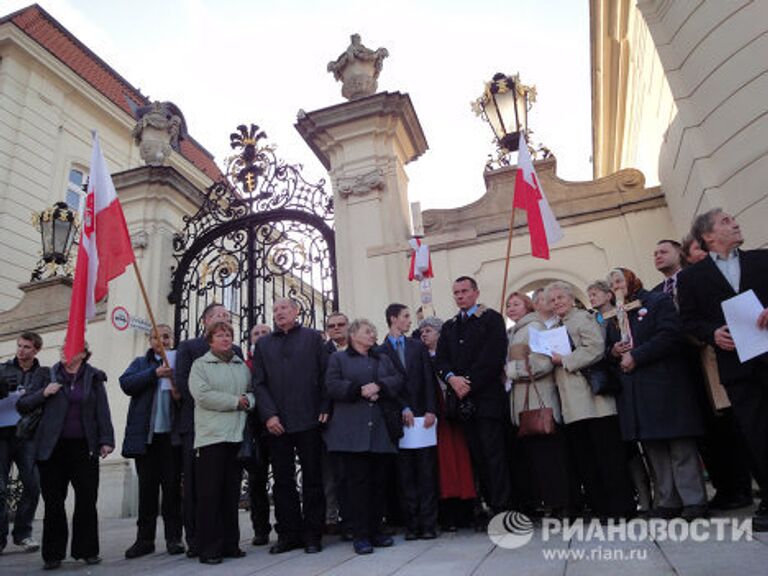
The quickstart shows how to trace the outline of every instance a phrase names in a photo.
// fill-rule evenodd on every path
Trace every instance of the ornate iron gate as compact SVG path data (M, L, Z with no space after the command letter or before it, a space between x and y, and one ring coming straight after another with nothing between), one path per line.
M175 304L175 341L197 336L202 329L201 314L206 305L214 301L222 303L230 310L236 334L244 344L248 342L248 330L257 323L272 323L272 306L276 298L291 297L300 304L300 320L304 326L322 328L326 316L335 309L338 298L336 278L333 221L333 197L324 190L325 180L310 185L301 176L301 167L286 164L276 158L273 146L261 142L267 137L255 124L238 126L237 131L230 136L230 145L238 153L227 159L226 177L207 188L198 213L184 218L185 229L174 237L174 256L176 263L172 271L172 290L168 300Z

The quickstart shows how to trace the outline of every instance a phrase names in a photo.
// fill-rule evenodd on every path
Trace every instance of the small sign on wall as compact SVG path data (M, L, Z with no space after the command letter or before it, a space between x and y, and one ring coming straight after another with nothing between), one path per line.
M124 306L116 306L113 310L111 316L112 323L115 329L122 332L129 328L149 334L151 332L152 326L150 321L146 319L138 317L132 317Z
M120 306L116 306L113 310L111 316L111 320L114 327L116 329L119 331L125 331L129 327L130 323L130 316L128 312L124 307Z

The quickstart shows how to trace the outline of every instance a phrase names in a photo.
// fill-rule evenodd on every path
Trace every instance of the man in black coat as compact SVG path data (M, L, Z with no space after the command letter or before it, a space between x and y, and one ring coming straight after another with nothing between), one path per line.
M378 351L389 356L395 368L404 377L404 386L399 397L404 425L412 428L415 424L414 418L423 418L423 428L432 428L436 423L436 382L427 349L420 341L404 336L411 328L410 310L404 304L389 304L385 312L389 332ZM421 448L399 449L397 468L407 540L436 538L437 506L437 458L435 445Z
M189 375L193 362L207 353L210 348L205 335L199 337L183 341L178 346L174 371L174 381L180 397L179 408L174 420L173 436L178 436L182 449L183 492L182 496L184 529L187 543L187 556L191 558L198 555L195 537L196 516L197 512L196 501L194 433L194 401L189 390ZM231 322L230 312L221 304L212 301L203 311L202 318L204 329L218 322ZM237 355L243 358L242 350L236 344L233 348Z
M39 543L32 538L32 525L40 494L40 484L35 463L33 438L17 438L15 425L0 427L0 554L6 546L9 526L8 509L8 489L11 464L15 462L22 485L21 497L18 503L14 521L13 542L28 552L39 550ZM0 366L0 398L5 407L13 411L13 406L28 387L37 371L49 369L41 367L36 357L43 344L42 338L34 332L24 332L17 338L17 349L15 357Z
M505 391L502 377L507 354L507 338L504 320L498 312L477 303L480 293L476 282L472 277L462 276L453 283L453 297L460 311L455 317L445 322L438 342L436 365L439 375L449 386L448 394L454 394L459 401L459 417L462 421L474 470L479 479L484 499L494 514L507 510L510 504L511 493L509 473L505 459L506 420L509 416L509 404Z
M172 555L184 553L184 548L181 543L182 529L181 500L181 447L172 443L171 434L175 410L171 380L174 368L164 364L161 355L163 349L169 353L173 347L172 327L161 323L150 336L150 348L145 355L135 358L120 378L120 387L131 399L130 401L122 450L123 457L134 459L139 483L139 504L136 541L126 550L125 557L131 560L155 552L156 529L160 492L162 488L162 503L161 507L167 552Z
M322 440L319 426L327 421L328 405L324 392L324 380L328 357L321 334L297 323L299 305L288 297L275 300L273 308L275 331L259 340L254 355L253 382L257 408L269 434L269 447L275 482L273 490L278 541L270 549L270 554L278 554L304 546L306 553L320 552L325 509L322 475ZM302 498L300 503L295 476L295 456L299 457L302 473Z
M326 534L340 533L344 540L351 540L351 528L349 527L346 504L346 490L344 486L345 473L343 467L343 459L336 453L327 452L323 444L323 472L324 490L326 502ZM349 319L345 314L339 311L334 311L327 317L325 326L327 340L324 345L330 356L334 352L346 350L349 344L348 337ZM329 412L332 413L332 402Z
M716 510L730 510L751 505L753 500L751 490L752 477L749 469L749 460L745 441L734 416L732 406L714 410L707 389L709 385L702 368L702 344L692 339L683 349L690 375L696 385L695 389L704 419L705 432L699 441L699 449L716 494L709 502L709 508ZM675 240L663 239L658 241L654 251L654 264L657 270L664 275L664 280L653 288L653 292L665 293L672 297L676 307L679 311L677 281L678 276L685 264L685 259L682 245Z
M768 250L743 251L739 248L744 241L739 226L732 216L717 208L698 216L693 223L692 233L702 247L709 251L709 257L683 270L678 277L678 296L681 316L685 330L701 341L714 346L721 382L726 388L736 417L745 436L751 454L754 475L759 485L762 501L753 518L753 531L768 531L768 365L768 353L743 363L739 359L721 308L721 302L752 289L764 308L768 302ZM768 330L768 307L764 309L755 320L759 329Z

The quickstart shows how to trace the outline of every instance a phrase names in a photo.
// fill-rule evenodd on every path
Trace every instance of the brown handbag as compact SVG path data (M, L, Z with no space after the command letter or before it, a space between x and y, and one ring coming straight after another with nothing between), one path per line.
M545 406L542 398L536 386L530 366L528 354L524 354L523 358L529 381L526 384L526 391L523 409L519 415L519 420L518 437L534 436L541 435L550 435L555 433L555 423L553 409ZM532 385L539 402L539 408L530 409L529 400L529 394Z

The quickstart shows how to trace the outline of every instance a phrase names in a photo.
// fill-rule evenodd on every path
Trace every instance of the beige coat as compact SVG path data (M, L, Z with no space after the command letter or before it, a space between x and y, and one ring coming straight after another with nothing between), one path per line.
M530 368L533 373L535 384L544 406L552 408L554 417L558 423L562 423L561 407L553 372L554 366L548 356L537 353L531 353L529 357ZM530 387L529 394L529 409L539 408L541 404L532 385L522 381L528 377L524 361L520 360L513 360L508 358L506 366L507 377L513 382L512 391L510 395L511 415L514 424L519 426L519 414L524 408L526 389ZM509 331L510 351L513 344L529 344L529 331L530 327L541 332L547 329L535 313L530 313L517 322Z
M617 414L615 399L609 396L597 396L593 394L586 379L579 371L583 368L593 364L603 356L605 345L601 329L594 317L587 312L574 307L566 316L563 323L566 327L575 348L571 354L563 358L563 365L555 368L555 378L560 398L563 417L566 424L589 418L603 417Z

